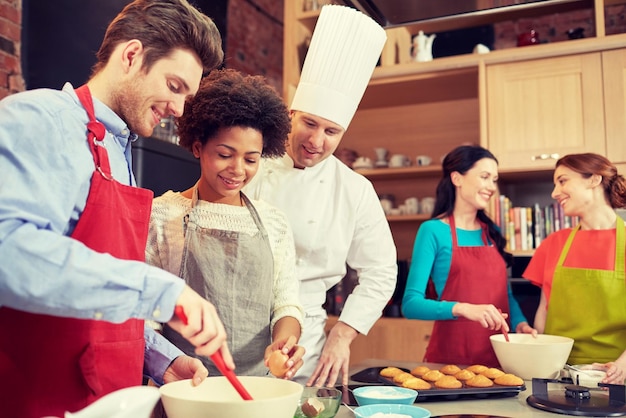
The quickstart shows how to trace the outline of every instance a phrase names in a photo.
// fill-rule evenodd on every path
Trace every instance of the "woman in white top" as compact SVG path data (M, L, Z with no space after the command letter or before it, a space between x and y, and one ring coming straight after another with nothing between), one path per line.
M213 72L204 79L197 94L186 103L184 116L177 120L180 145L189 150L200 160L201 177L194 186L183 192L169 191L154 200L146 256L147 262L179 275L194 289L214 304L225 326L238 375L267 375L267 359L273 350L281 350L288 355L286 378L290 378L301 367L304 349L297 345L301 334L302 313L295 274L295 250L292 232L285 217L280 211L266 203L248 199L240 190L256 174L261 157L277 157L283 155L290 124L287 109L276 92L260 76L247 76L233 70L221 70ZM189 355L194 356L194 347L175 331L165 324L163 334ZM221 374L207 358L201 358L212 376Z

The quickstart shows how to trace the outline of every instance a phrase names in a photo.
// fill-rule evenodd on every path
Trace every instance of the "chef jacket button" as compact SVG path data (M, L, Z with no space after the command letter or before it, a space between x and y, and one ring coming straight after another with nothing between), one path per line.
M103 313L101 312L95 312L94 315L94 319L99 320L101 320L103 317Z
M310 220L306 223L310 224L314 224L316 221L314 220Z
M298 265L302 264L302 258L298 258L296 261L297 266Z
M159 318L161 314L160 308L156 308L153 312L152 314L155 319Z

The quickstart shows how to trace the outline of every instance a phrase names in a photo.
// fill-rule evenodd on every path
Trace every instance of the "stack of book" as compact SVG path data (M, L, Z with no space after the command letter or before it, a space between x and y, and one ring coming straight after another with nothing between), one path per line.
M543 207L536 203L531 207L515 207L506 195L500 195L499 198L493 198L488 209L488 214L500 229L507 241L507 251L527 251L536 249L545 238L552 232L565 228L570 228L576 226L579 218L565 215L561 207L557 202Z

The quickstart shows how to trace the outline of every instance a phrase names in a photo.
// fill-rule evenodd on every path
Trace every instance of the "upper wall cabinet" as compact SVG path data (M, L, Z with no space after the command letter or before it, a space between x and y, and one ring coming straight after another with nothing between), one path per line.
M593 152L604 155L614 162L626 162L626 142L623 138L626 130L626 49L616 47L606 42L602 43L595 42L593 46L598 52L585 52L562 56L487 65L485 86L486 106L486 132L483 136L483 142L499 159L501 169L507 171L530 171L553 168L556 158L571 153Z
M491 65L487 66L486 88L487 92L487 147L498 157L501 169L549 169L554 167L555 159L565 154L583 152L606 154L602 78L602 53L591 53Z
M604 92L605 97L604 104L606 119L606 133L607 155L613 162L626 162L626 48L609 51L602 53Z

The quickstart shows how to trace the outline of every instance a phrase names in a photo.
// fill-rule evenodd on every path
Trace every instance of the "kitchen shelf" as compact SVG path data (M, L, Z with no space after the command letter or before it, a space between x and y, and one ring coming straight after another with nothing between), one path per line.
M356 169L355 171L371 180L389 180L406 179L424 177L430 177L441 174L441 166L437 165L430 165L428 166L414 166L394 168L395 167L364 169Z
M430 215L428 214L415 214L411 215L388 215L386 219L390 222L411 222L420 221L418 222L424 221L430 219Z

